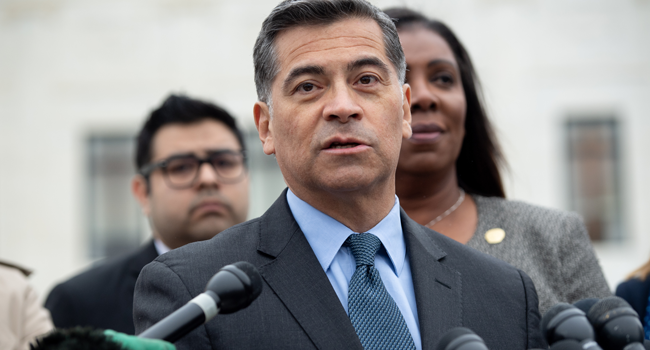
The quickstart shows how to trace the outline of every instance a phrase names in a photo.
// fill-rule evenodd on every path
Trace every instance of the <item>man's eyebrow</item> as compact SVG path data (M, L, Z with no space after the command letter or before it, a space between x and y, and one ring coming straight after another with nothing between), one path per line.
M191 152L185 152L183 153L175 153L171 154L164 158L156 160L152 160L152 162L159 162L168 160L173 159L188 157L195 155Z
M230 153L237 153L241 152L241 149L229 148L220 148L218 149L212 149L206 150L206 153L209 155L219 154Z
M221 153L234 153L241 152L241 150L240 149L228 148L215 148L213 149L212 148L203 150L207 155L211 155ZM196 153L194 152L178 152L180 153L175 153L171 154L167 157L161 160L175 159L179 158L192 157L198 157Z
M305 74L320 75L324 75L325 71L322 66L312 65L297 67L291 70L287 77L283 83L283 90L287 89L290 84L300 76Z
M350 72L365 66L373 66L379 68L383 73L388 74L389 70L388 66L378 58L374 57L370 57L368 58L364 58L356 60L348 64L347 69Z

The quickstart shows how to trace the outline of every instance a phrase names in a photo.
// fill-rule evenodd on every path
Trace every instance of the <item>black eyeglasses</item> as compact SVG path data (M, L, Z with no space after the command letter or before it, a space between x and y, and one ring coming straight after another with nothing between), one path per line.
M212 165L221 183L236 183L240 181L244 178L245 170L245 157L243 151L221 150L212 152L205 158L199 158L193 155L183 155L173 156L159 162L146 165L140 169L140 174L148 179L150 175L155 169L160 168L167 183L171 188L182 189L192 187L198 178L200 168L205 163Z

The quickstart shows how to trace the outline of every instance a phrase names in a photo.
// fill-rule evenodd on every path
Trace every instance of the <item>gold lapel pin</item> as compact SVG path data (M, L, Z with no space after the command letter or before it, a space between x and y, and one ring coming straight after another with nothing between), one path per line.
M484 236L486 241L490 244L496 244L501 243L504 239L506 234L504 230L500 228L494 228L487 231Z

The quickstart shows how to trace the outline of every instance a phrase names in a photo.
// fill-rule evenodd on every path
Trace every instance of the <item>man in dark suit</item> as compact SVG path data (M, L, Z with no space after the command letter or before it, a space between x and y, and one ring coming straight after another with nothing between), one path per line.
M49 295L45 305L51 312L55 326L65 328L80 325L113 330L134 335L134 328L132 314L133 294L137 278L142 268L161 254L191 242L208 239L228 228L245 220L248 209L248 176L245 163L243 139L233 117L216 105L182 96L171 95L159 108L152 112L138 136L137 141L136 163L138 171L132 182L132 191L150 222L154 239L135 252L107 261L56 286Z
M410 87L404 83L405 62L395 27L388 17L365 0L286 0L276 7L263 24L254 49L255 75L259 101L254 106L254 117L265 154L275 154L288 188L263 216L234 227L207 241L190 244L160 257L144 268L135 287L134 320L138 334L201 293L210 277L226 264L246 260L258 267L263 280L262 294L247 308L229 315L220 315L176 342L177 349L433 349L443 333L456 326L467 326L483 337L491 349L524 349L542 347L535 289L527 275L511 266L455 242L410 220L400 208L393 183L402 137L410 137Z

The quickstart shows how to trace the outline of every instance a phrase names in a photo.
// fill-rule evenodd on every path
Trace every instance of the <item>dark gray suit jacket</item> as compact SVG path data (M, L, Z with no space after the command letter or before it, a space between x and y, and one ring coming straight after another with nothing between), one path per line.
M143 269L136 285L134 305L134 320L137 335L203 291L208 280L224 265L244 260L257 266L265 284L261 296L247 308L233 314L221 315L195 330L175 344L180 349L362 349L354 329L327 277L289 208L285 191L269 210L261 217L233 227L207 241L190 244L162 255ZM414 222L402 211L401 218L414 285L423 349L434 349L441 335L451 328L461 326L470 328L485 340L491 350L519 350L543 347L539 326L538 300L533 283L527 275L507 264L449 239Z
M137 278L142 268L155 259L158 255L152 240L134 252L104 262L56 286L50 293L46 301L45 306L51 313L54 324L57 328L68 328L76 326L90 326L95 328L110 329L129 334L135 334L132 315L133 296Z

